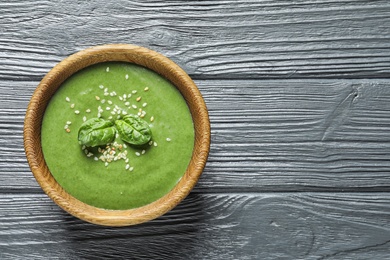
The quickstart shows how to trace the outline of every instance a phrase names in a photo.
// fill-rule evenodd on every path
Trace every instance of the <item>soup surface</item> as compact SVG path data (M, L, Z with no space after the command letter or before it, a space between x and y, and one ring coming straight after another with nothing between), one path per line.
M139 207L151 203L168 193L182 177L191 158L194 142L194 129L191 114L184 99L176 88L168 81L154 72L142 67L130 63L108 62L94 65L82 70L66 80L52 98L47 108L43 119L41 137L44 158L52 174L59 184L70 194L86 204L105 209L127 209ZM152 134L151 141L144 145L137 146L124 142L118 134L111 143L97 147L88 147L78 143L78 132L81 125L87 120L99 117L112 122L131 114L137 116L148 123Z

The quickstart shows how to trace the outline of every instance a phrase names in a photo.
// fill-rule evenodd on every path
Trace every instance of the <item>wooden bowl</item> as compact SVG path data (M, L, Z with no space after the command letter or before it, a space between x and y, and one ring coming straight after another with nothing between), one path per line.
M110 44L90 48L79 52L68 57L55 66L42 80L34 92L27 109L24 125L24 146L28 162L35 178L46 194L63 209L74 216L91 223L109 226L122 226L133 225L148 221L158 217L170 210L185 198L196 184L205 166L209 151L210 143L210 126L207 108L199 90L189 76L176 64L166 57L156 52L142 47L125 44ZM122 61L137 64L153 70L173 83L181 93L186 101L193 119L195 134L195 142L191 160L183 176L176 186L165 196L147 205L138 208L126 210L107 210L88 205L73 197L60 186L54 178L46 165L41 146L41 128L44 112L52 96L66 79L81 69L94 64L109 61Z

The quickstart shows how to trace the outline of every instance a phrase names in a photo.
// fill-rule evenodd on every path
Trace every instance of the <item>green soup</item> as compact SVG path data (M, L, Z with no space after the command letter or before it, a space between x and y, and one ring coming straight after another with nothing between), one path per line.
M70 194L84 203L97 207L107 209L127 209L139 207L150 203L160 198L169 192L182 177L190 161L194 144L194 129L191 115L186 103L178 90L168 81L152 71L134 64L126 63L109 62L91 66L77 73L64 82L52 98L47 108L43 119L41 137L43 151L45 160L52 174L59 184ZM148 123L152 132L152 140L141 147L125 143L118 135L113 143L97 148L84 147L78 143L78 130L85 120L98 117L112 121L126 114L132 114L140 117ZM103 152L114 154L108 159L103 156Z

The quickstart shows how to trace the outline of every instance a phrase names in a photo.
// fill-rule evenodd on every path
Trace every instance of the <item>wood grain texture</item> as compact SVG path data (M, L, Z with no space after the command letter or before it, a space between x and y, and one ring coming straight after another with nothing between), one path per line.
M350 80L346 81L330 80L234 81L220 81L200 80L196 82L203 95L209 110L212 130L212 140L211 151L205 171L196 187L196 191L248 190L253 191L292 191L353 190L357 188L373 191L390 191L390 185L390 110L390 80ZM27 165L22 144L23 121L25 109L37 82L25 82L3 81L0 84L0 143L4 150L0 155L0 192L13 192L17 190L38 191L39 189Z
M389 115L390 83L390 2L386 0L366 1L362 0L222 1L102 1L16 0L0 2L0 144L2 148L0 155L0 259L91 259L103 259L108 257L142 259L382 259L389 259L390 223L390 119ZM29 98L40 80L54 65L69 55L84 48L103 43L133 43L159 51L175 61L195 79L209 107L212 131L212 146L206 169L194 191L174 210L154 221L138 226L118 229L99 227L77 220L61 210L42 192L29 170L23 150L22 136L24 115Z
M101 0L68 2L43 0L35 1L20 0L11 2L1 1L0 32L0 78L12 80L40 80L47 71L63 58L79 50L95 45L109 43L130 43L152 48L170 57L195 78L311 78L315 77L328 78L347 78L388 77L390 69L390 4L387 0L377 1L337 1L331 0L311 1L205 1L199 2L177 1L128 1L122 0L111 2Z
M176 208L168 214L148 223L127 228L107 228L86 223L72 217L58 208L44 195L0 195L0 259L8 259L27 257L37 259L68 259L118 257L134 259L386 259L390 253L390 193L347 193L339 194L319 193L243 194L192 194Z

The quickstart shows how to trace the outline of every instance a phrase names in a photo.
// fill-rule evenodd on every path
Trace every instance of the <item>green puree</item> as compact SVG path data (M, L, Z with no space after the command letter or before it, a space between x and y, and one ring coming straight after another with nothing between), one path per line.
M168 193L182 177L191 158L194 142L194 131L192 118L186 103L178 90L169 82L157 74L145 68L129 63L109 62L91 66L77 73L67 80L63 84L52 98L46 110L42 125L42 147L46 163L57 182L71 195L87 204L106 209L130 209L148 204L158 199ZM141 147L132 146L126 143L127 147L121 151L127 150L128 163L123 158L111 162L107 165L99 158L100 154L94 149L90 149L94 154L88 157L78 142L78 131L85 119L97 118L99 112L98 107L102 108L101 118L108 120L110 116L116 118L118 114L112 115L115 105L127 113L137 115L141 107L146 113L143 118L150 126L152 133L152 141ZM114 140L119 144L125 143L118 137ZM109 94L104 95L106 87ZM122 98L126 93L126 99ZM141 100L137 101L140 96Z

